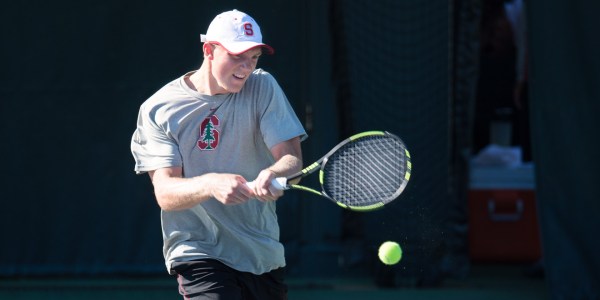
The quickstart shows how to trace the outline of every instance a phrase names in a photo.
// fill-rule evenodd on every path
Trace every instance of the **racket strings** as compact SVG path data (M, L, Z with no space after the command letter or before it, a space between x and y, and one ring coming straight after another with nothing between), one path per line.
M395 199L400 193L406 183L405 178L407 159L402 142L395 138L384 136L369 136L347 144L342 147L327 160L324 170L323 188L326 194L338 202L351 206L366 206L378 203L386 203Z

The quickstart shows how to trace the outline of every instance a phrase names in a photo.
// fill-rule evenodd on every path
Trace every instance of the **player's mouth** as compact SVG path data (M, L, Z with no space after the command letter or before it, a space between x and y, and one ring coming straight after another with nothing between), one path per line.
M238 79L243 79L247 76L244 74L234 73L233 76Z

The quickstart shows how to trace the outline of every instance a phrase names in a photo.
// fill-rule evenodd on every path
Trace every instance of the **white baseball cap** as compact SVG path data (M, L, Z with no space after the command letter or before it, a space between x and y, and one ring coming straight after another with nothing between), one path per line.
M270 46L262 43L262 35L259 26L255 20L245 13L234 9L234 10L221 13L215 17L209 26L206 34L200 34L201 42L219 44L232 54L237 55L257 47L262 47L266 49L268 54L274 54L274 49Z

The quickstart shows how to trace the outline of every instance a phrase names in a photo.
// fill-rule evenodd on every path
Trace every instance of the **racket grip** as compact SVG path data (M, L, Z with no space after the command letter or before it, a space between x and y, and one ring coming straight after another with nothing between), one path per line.
M286 189L287 179L288 178L283 177L279 177L274 179L271 181L271 188L273 188L277 190L282 190ZM253 190L254 186L254 181L249 181L251 182L246 182L246 186Z

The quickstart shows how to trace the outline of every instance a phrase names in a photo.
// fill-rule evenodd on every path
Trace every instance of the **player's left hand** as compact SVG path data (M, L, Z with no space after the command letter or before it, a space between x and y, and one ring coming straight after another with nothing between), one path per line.
M257 177L254 181L254 187L253 191L257 199L261 201L274 201L283 195L283 190L278 189L272 186L271 181L277 177L276 173L269 169L264 169L266 170L261 171Z

